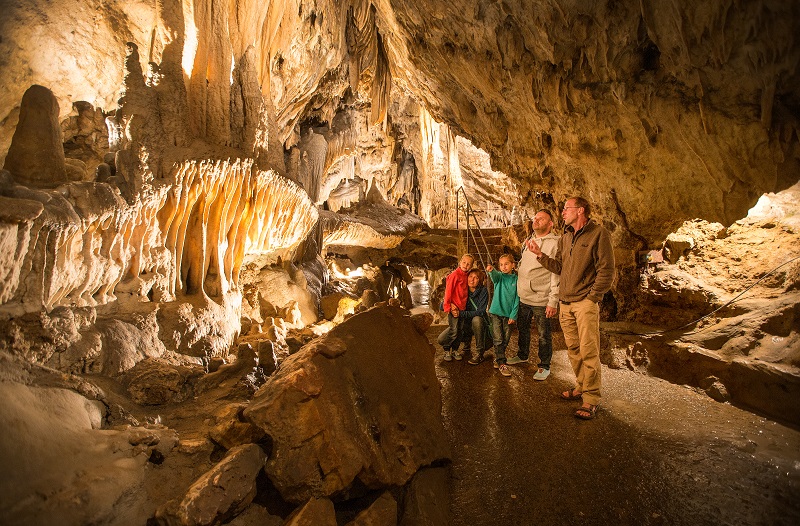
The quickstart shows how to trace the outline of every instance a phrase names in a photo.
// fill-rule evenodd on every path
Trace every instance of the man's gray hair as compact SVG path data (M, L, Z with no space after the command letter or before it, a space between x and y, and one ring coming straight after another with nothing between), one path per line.
M569 198L574 201L576 206L584 208L584 213L587 218L589 218L591 213L591 206L589 202L585 198L578 196Z

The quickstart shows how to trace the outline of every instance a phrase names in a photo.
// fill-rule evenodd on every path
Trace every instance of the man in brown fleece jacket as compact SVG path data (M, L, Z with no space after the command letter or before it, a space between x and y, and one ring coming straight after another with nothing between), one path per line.
M582 399L582 405L575 413L576 417L587 420L594 418L600 400L601 376L599 337L599 303L613 284L615 265L610 233L590 218L591 208L589 202L580 196L567 199L562 214L565 224L565 234L560 238L556 254L553 258L543 253L538 245L532 240L527 241L527 248L538 258L541 265L553 273L560 275L560 320L567 346L569 358L576 376L576 387L561 394L562 398L568 400Z

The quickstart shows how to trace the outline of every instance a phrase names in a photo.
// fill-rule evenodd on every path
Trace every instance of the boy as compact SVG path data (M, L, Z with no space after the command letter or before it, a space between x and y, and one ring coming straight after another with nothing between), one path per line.
M466 307L468 286L467 281L467 276L474 263L474 257L469 254L464 254L461 258L458 267L447 276L443 306L443 311L448 313L448 328L441 333L437 340L444 350L444 361L453 361L453 349L457 349L459 345L459 315ZM463 353L456 353L455 358L460 361L463 357Z
M494 364L502 376L511 377L511 372L506 363L505 350L511 337L511 325L515 323L519 306L519 297L517 291L517 275L514 271L515 265L513 257L509 254L503 254L498 261L500 271L495 270L492 265L488 265L486 269L494 285L494 294L489 312L490 321L495 350L496 359Z

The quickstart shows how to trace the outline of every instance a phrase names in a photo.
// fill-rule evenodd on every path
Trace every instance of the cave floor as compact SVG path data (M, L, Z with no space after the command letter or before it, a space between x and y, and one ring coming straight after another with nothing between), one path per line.
M444 425L451 439L453 456L450 507L453 525L614 524L800 524L800 431L727 404L718 403L698 391L626 370L614 370L603 366L603 401L594 421L581 421L573 416L579 403L560 400L558 394L572 386L573 377L561 333L554 333L554 353L550 376L544 383L532 380L536 369L535 335L530 363L512 366L513 374L509 379L499 375L489 359L474 367L463 361L444 362L441 348L434 343L443 326L435 324L427 332L436 349L436 371L442 387ZM508 357L516 353L516 330L509 346Z

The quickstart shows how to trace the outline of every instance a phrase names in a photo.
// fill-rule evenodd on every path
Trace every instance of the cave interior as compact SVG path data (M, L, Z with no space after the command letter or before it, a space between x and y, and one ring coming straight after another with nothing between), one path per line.
M450 524L454 520L424 498L449 485L447 468L458 456L442 422L441 351L430 331L447 322L439 309L444 279L467 251L482 268L507 251L518 257L536 211L548 209L561 233L560 213L567 199L580 195L591 203L591 217L611 233L616 264L614 284L601 303L601 360L605 368L643 383L656 379L786 429L782 460L791 463L790 497L800 493L800 438L800 190L800 3L777 0L574 1L252 0L33 0L5 3L0 13L0 372L3 465L9 466L0 483L0 523L30 524ZM787 516L800 517L796 499Z

